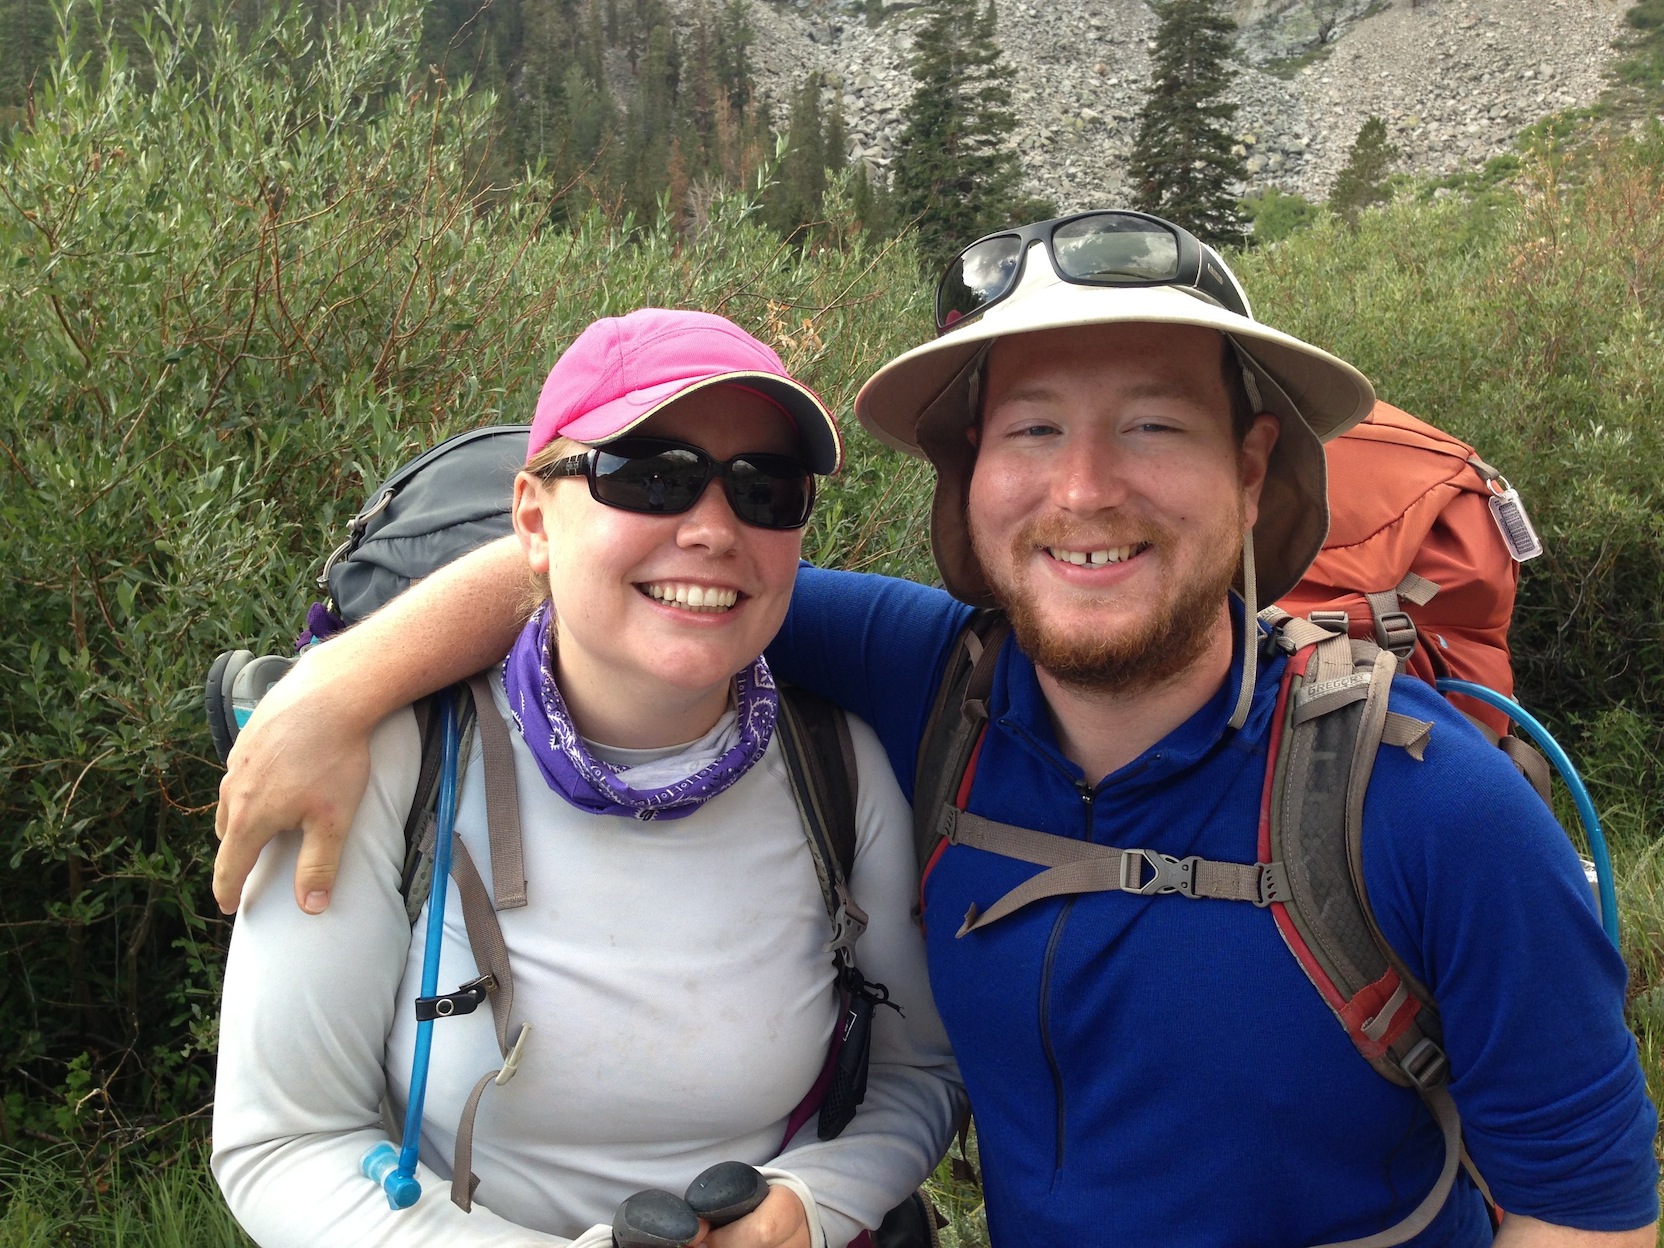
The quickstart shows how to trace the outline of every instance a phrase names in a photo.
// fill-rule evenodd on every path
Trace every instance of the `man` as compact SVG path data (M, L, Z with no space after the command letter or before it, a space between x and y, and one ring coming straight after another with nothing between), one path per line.
M937 687L973 604L996 603L1010 616L963 809L991 821L1174 857L1252 864L1284 655L1263 645L1251 605L1289 590L1321 544L1326 527L1321 443L1366 413L1374 393L1350 365L1256 322L1222 261L1180 229L1135 213L1095 213L981 239L951 265L937 297L940 337L882 368L857 398L857 416L884 441L929 456L938 472L931 536L948 595L901 581L805 569L770 660L778 674L835 697L876 727L905 786ZM1407 1224L1436 1186L1445 1153L1438 1124L1415 1092L1382 1079L1358 1054L1259 906L1111 890L1043 897L991 922L991 906L1039 869L1006 854L954 843L934 863L922 897L933 987L975 1107L995 1244L1481 1244L1493 1241L1486 1204L1469 1176ZM1554 820L1506 762L1424 685L1396 683L1392 709L1434 725L1423 756L1382 748L1363 810L1365 884L1383 937L1438 1000L1466 1148L1505 1215L1497 1244L1652 1244L1657 1213L1654 1116L1622 1014L1624 970L1596 923L1576 860ZM458 598L500 618L489 555L426 591L450 604L441 618L412 599L290 689L227 778L220 824L231 829L216 890L230 904L263 830L305 821L313 846L296 894L313 910L328 902L329 834L357 793L332 807L297 796L317 752L343 754L341 720L362 719L493 658L507 639L453 626ZM326 737L305 694L396 636L400 659L350 689ZM250 774L277 786L264 813L249 815ZM273 746L285 738L306 743L293 758Z

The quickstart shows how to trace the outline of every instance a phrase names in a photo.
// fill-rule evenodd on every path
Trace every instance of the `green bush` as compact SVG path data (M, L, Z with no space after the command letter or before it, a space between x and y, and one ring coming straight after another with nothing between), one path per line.
M1240 263L1260 315L1353 361L1375 380L1382 397L1469 440L1520 489L1546 543L1547 554L1523 568L1513 639L1522 700L1542 711L1590 761L1619 834L1637 845L1664 832L1658 756L1664 749L1664 649L1657 644L1664 611L1664 472L1664 384L1656 367L1664 337L1664 132L1655 126L1640 137L1605 143L1591 152L1579 186L1564 186L1548 162L1530 163L1503 207L1404 197L1360 216L1356 234L1327 219L1275 249L1248 253ZM1626 733L1607 732L1615 712L1628 717Z
M1251 228L1251 240L1254 245L1276 243L1309 226L1322 214L1322 208L1300 195L1285 193L1274 186L1242 199L1241 209Z
M209 1097L224 926L207 891L217 773L200 713L200 680L215 652L236 644L279 650L295 630L317 567L374 480L433 440L466 426L525 418L553 356L592 318L651 303L719 310L759 333L841 412L874 364L927 337L929 301L909 242L873 247L855 221L847 178L829 190L824 238L805 252L778 242L747 198L720 199L688 232L591 216L554 228L547 182L492 185L491 99L429 78L418 61L414 0L312 40L298 11L281 7L244 35L167 10L150 23L135 67L117 47L60 68L0 147L0 569L0 662L9 694L0 707L0 1142L68 1140L92 1159L64 1172L104 1181L110 1154L172 1160ZM1641 851L1664 832L1658 756L1664 749L1664 451L1658 362L1664 342L1664 136L1658 129L1593 151L1570 188L1546 162L1479 201L1402 195L1348 229L1326 216L1236 260L1262 317L1357 361L1389 399L1470 439L1523 490L1550 551L1524 570L1515 639L1522 691L1582 759L1621 854L1628 952L1641 1002L1654 1002L1664 974L1657 857ZM848 471L827 493L806 546L816 560L928 577L926 472L854 435ZM1664 1046L1662 1023L1642 1026L1649 1054Z
M111 42L94 62L64 65L40 95L33 124L9 136L0 209L0 493L0 661L9 691L0 715L0 928L7 936L0 986L0 1135L146 1140L208 1099L225 926L207 890L217 776L201 715L200 681L213 655L234 644L281 650L296 631L317 567L374 480L420 448L461 427L526 418L550 362L590 319L651 303L719 310L758 332L844 411L867 362L896 352L928 323L907 245L871 251L835 187L826 244L805 256L767 233L747 200L718 201L697 236L589 217L559 231L547 223L553 188L533 176L515 187L487 187L492 100L428 78L416 62L416 5L402 0L375 17L352 16L315 45L300 7L277 8L247 37L166 11L145 30L144 75ZM920 570L919 473L862 441L808 540L815 557Z

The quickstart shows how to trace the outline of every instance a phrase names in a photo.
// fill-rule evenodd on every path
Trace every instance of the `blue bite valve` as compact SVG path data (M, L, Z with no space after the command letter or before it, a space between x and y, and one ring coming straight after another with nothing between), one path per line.
M360 1170L365 1177L381 1185L393 1210L401 1210L414 1206L421 1194L420 1182L412 1175L400 1172L398 1152L391 1143L384 1140L371 1148L360 1161Z

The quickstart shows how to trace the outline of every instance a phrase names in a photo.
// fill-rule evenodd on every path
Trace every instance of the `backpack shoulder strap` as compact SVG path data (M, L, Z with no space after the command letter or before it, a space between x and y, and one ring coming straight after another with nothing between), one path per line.
M480 706L495 707L484 672L452 687L461 735L459 757L466 763L476 731L482 746L493 877L492 907L498 911L527 905L518 796L515 785L513 757L508 730L499 714L480 715ZM405 824L406 858L400 885L409 920L413 925L428 895L431 883L433 838L437 824L437 807L442 740L432 695L414 704L420 740L421 761L416 789Z
M843 978L854 969L854 946L867 925L867 916L855 902L847 884L854 862L857 833L858 772L846 716L841 707L794 685L780 688L778 732L791 786L833 931L829 948Z
M1387 700L1397 661L1390 652L1340 634L1297 650L1287 664L1269 755L1276 761L1268 770L1261 858L1285 864L1287 897L1271 906L1286 941L1366 1058L1392 1081L1414 1087L1437 1046L1438 1024L1430 993L1410 972L1379 930L1364 887L1362 864L1363 807L1377 752L1383 744L1398 744L1418 756L1432 725L1391 714ZM1428 1042L1415 1074L1403 1069L1409 1052Z
M470 1013L484 1000L489 1002L503 1066L481 1077L468 1098L457 1131L451 1198L462 1209L469 1210L476 1181L471 1171L472 1131L479 1101L488 1085L506 1083L516 1070L531 1027L523 1022L511 1042L510 1031L514 989L512 970L496 911L527 905L521 828L511 739L483 672L452 688L458 707L459 759L467 759L472 735L477 731L483 755L486 808L493 886L490 893L461 837L454 837L451 877L457 884L465 927L480 977L446 995L417 1002L438 1018ZM422 758L416 792L406 824L406 863L401 885L412 924L432 890L442 740L440 722L430 698L416 707Z
M417 783L404 825L405 858L399 885L409 923L414 926L429 895L432 881L434 840L436 834L443 740L436 693L414 703L412 707L418 726L420 759ZM459 740L458 759L467 760L476 716L473 697L467 684L458 684L449 689L455 703Z
M951 833L961 786L987 722L987 703L999 654L1011 628L1004 612L984 608L974 613L956 639L927 718L916 761L913 799L915 856L920 892L914 903L914 920L922 922L922 894L924 878Z
M1383 1248L1404 1242L1425 1228L1445 1203L1461 1160L1460 1121L1447 1087L1449 1072L1433 997L1386 941L1369 904L1362 863L1363 806L1377 753L1383 744L1404 747L1418 759L1432 725L1390 712L1387 702L1398 659L1388 650L1338 634L1311 641L1310 621L1281 621L1277 636L1292 650L1280 692L1262 808L1260 858L1283 865L1284 893L1269 906L1285 943L1362 1056L1386 1079L1419 1092L1440 1126L1445 1146L1444 1166L1432 1190L1404 1220L1378 1234L1348 1242L1343 1248Z

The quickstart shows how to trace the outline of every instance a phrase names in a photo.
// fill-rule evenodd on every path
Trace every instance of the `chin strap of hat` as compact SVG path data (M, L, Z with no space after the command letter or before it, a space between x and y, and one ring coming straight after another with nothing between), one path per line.
M1253 534L1251 529L1244 534L1242 560L1244 613L1243 622L1242 675L1236 704L1229 722L1229 728L1240 729L1244 726L1252 703L1257 671L1258 649L1257 601Z

